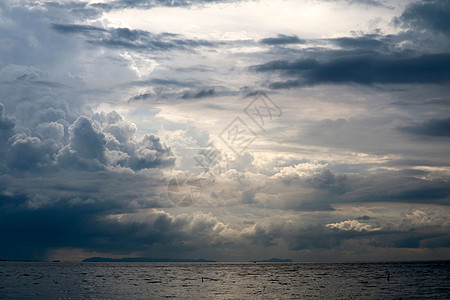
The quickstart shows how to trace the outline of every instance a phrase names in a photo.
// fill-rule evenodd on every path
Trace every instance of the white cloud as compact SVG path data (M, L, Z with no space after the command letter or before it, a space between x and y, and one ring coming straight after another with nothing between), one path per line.
M195 37L211 39L227 39L231 37L239 39L258 39L279 33L296 34L304 38L312 38L338 36L345 35L357 28L361 30L368 30L373 28L373 23L376 19L378 28L388 29L389 21L400 12L384 7L376 7L361 5L354 5L350 6L337 2L303 1L242 1L234 3L218 4L184 8L175 8L161 7L150 10L132 9L134 10L108 12L104 16L105 20L120 25L126 24L131 27L159 32L168 32L181 33L190 37Z
M370 232L371 231L378 231L382 229L380 228L373 228L371 225L367 224L358 222L360 221L354 220L348 220L344 221L335 223L327 224L326 227L332 229L336 229L342 231L356 231L360 232L362 231L366 231Z

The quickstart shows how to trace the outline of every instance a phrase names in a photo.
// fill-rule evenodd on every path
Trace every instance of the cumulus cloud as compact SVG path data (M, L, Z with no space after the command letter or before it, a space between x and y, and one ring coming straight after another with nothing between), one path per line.
M63 139L65 134L64 129L64 125L60 123L55 122L51 122L47 123L42 123L37 126L37 133L41 139L53 139L57 141L59 141Z
M160 142L159 138L152 135L146 135L139 139L135 139L136 126L123 120L119 114L113 112L109 114L94 115L92 119L86 116L79 116L70 126L67 120L56 122L38 122L43 120L47 121L49 118L41 118L32 123L37 123L36 130L24 130L18 132L3 143L7 148L8 167L12 169L20 169L24 170L37 168L66 167L64 168L99 170L117 166L139 170L158 167L168 167L173 166L175 160L170 149ZM2 121L9 126L2 126L11 130L13 122ZM50 118L52 120L60 116ZM11 131L8 135L12 135Z
M381 229L382 228L372 228L372 226L368 224L360 223L359 221L355 220L346 220L348 221L344 221L336 223L327 224L326 227L331 229L335 229L341 231L359 231L357 232L366 231L377 231Z
M154 135L146 134L136 138L137 127L114 111L107 113L94 113L80 96L75 96L60 85L48 83L49 75L37 68L14 65L9 65L0 70L0 80L3 87L0 92L3 102L0 106L0 196L1 232L9 232L1 236L12 246L1 249L1 257L31 258L44 259L47 249L54 247L74 246L90 248L87 237L90 233L81 228L90 226L85 223L86 219L93 219L107 211L117 209L122 210L170 206L165 194L166 181L161 169L173 167L175 159L170 149ZM73 239L73 244L67 240L52 240L57 235ZM34 254L28 252L29 242L33 243Z
M56 154L57 148L55 144L51 142L43 142L37 137L29 137L23 134L15 134L10 140L10 146L7 153L7 166L12 169L29 170L45 168L51 166Z
M70 145L71 150L75 151L80 158L90 159L94 159L98 160L103 163L105 162L104 154L104 150L106 142L104 134L94 128L91 120L86 117L81 116L69 127Z
M96 122L84 116L79 117L69 128L70 143L60 151L57 158L60 163L66 166L73 166L76 168L88 166L92 164L99 169L118 166L132 169L136 171L144 169L160 167L169 167L174 165L175 159L172 154L171 149L160 142L159 138L152 135L145 135L140 139L135 139L136 126L134 124L124 121L122 117L114 111L108 114L97 114L93 117Z

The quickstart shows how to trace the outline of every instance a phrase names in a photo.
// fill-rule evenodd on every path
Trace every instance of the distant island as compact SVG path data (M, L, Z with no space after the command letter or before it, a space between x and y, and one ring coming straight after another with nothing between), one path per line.
M124 258L116 259L112 258L96 257L90 257L92 258L87 258L82 261L83 262L217 262L213 260L199 259L184 259L164 258L147 258L143 257L131 258Z
M272 259L264 260L255 260L252 262L294 262L290 259L286 259L274 258L270 258Z
M180 258L182 259L172 258L148 258L144 257L128 258L121 258L115 259L117 258L94 257L91 257L83 260L82 262L189 262L198 263L213 262L217 262L214 260L209 260L201 258L199 259L186 259ZM249 262L257 262L262 263L260 262L279 263L285 263L294 262L290 259L271 258L267 260L252 260Z
M5 259L0 259L0 262L40 262L37 260L21 259L11 259L13 260Z

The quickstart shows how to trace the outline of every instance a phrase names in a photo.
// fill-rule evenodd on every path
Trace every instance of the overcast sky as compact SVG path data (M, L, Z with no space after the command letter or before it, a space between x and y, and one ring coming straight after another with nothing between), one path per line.
M0 2L0 259L77 260L95 256L111 257L200 258L229 261L244 261L277 257L303 261L341 261L450 259L450 1L322 0L300 1L288 0L140 0L44 1L4 0Z

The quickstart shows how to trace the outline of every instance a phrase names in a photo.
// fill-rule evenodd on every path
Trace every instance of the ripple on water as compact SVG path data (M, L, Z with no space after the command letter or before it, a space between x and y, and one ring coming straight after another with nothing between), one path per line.
M174 298L181 299L294 299L305 298L324 299L373 298L381 299L425 297L440 299L447 299L450 292L450 263L440 264L409 263L393 264L260 264L255 265L241 264L138 264L116 263L90 264L69 264L61 263L57 266L43 263L36 264L0 263L0 299L31 299L35 300L54 299L125 299L129 300ZM395 275L388 284L385 275L386 270Z

